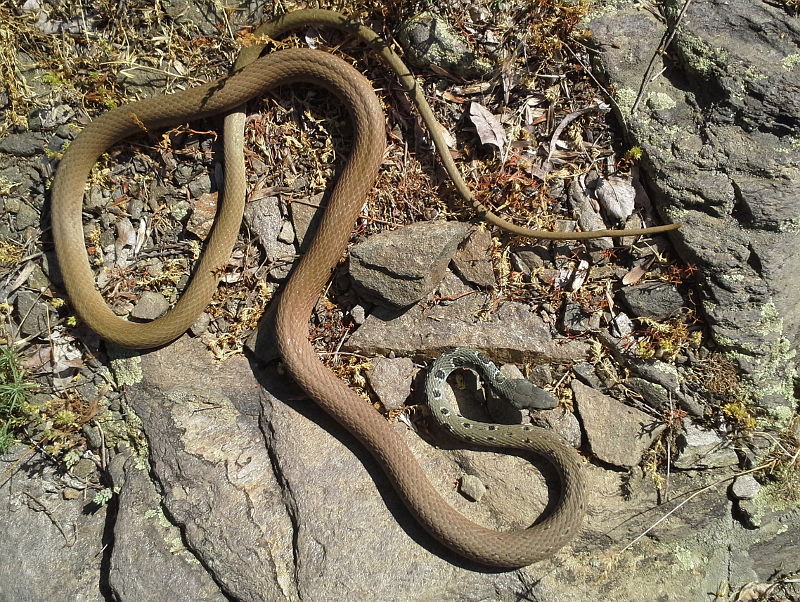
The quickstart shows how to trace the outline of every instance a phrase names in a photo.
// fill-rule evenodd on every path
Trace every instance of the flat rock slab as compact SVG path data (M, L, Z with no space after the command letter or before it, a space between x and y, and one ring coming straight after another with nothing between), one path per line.
M659 423L651 416L628 406L583 384L577 380L573 380L571 384L575 397L576 405L585 429L587 438L592 454L602 461L616 466L631 467L640 463L644 452L653 442L665 427L664 423Z
M399 316L378 310L369 316L364 324L348 339L343 348L348 351L385 355L393 351L396 355L435 357L455 347L467 347L482 351L496 361L518 363L543 363L577 361L586 357L588 344L574 340L554 340L546 323L525 305L514 302L505 302L487 321L475 319L468 298L450 305L433 307L430 311L416 305Z
M162 501L166 514L182 529L186 546L198 557L227 597L250 600L337 600L341 599L424 600L445 599L480 601L504 591L505 596L521 596L542 568L532 567L516 572L483 572L443 548L419 527L395 494L381 470L363 449L311 402L295 400L297 391L267 374L259 374L259 381L282 398L260 389L248 364L240 357L221 364L212 361L199 342L185 337L169 347L143 356L144 382L132 388L132 400L149 439L153 472L163 491ZM533 464L515 456L467 450L442 452L398 422L397 428L446 500L471 519L493 528L505 529L529 525L545 507L558 480L549 474L546 480ZM457 492L456 483L466 474L477 475L489 490L480 503L471 503ZM184 574L158 589L162 594L181 581L188 583L194 578ZM255 418L257 398L261 410L260 430ZM385 579L387 566L392 566L392 579Z
M120 465L115 471L114 486L120 488L117 516L114 526L114 544L110 563L109 584L118 600L156 600L167 593L172 602L222 602L228 599L194 555L186 546L180 529L169 522L161 506L161 498L149 476L146 462L121 454L115 457L115 463ZM145 557L148 563L141 563Z
M0 530L2 534L3 548L0 558L0 600L34 602L41 600L78 600L89 602L109 599L100 592L104 549L108 542L103 536L108 513L106 507L97 508L81 498L70 500L63 499L60 489L64 486L59 475L36 454L32 455L27 448L19 447L17 454L0 457Z

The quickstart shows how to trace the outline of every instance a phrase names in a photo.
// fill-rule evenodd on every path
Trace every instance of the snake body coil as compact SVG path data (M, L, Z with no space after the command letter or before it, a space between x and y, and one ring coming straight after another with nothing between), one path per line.
M52 228L58 260L72 305L81 318L102 337L128 348L151 348L166 344L184 333L209 303L238 234L243 211L246 184L242 146L245 102L275 87L300 81L320 85L338 96L350 112L355 132L352 153L334 189L315 238L282 292L276 315L276 336L279 349L289 373L311 398L362 442L382 466L412 513L429 532L457 553L480 563L502 567L520 567L550 555L575 534L584 510L576 455L552 434L537 431L530 448L548 458L558 469L564 488L559 505L545 521L527 530L503 533L475 525L449 506L432 486L404 442L383 417L321 364L308 340L308 321L313 307L343 251L367 193L374 184L385 146L385 118L368 80L343 61L324 52L303 49L283 50L258 59L262 47L244 48L232 76L182 92L132 103L105 113L89 125L66 150L52 187ZM121 320L108 308L95 285L84 242L81 206L87 177L98 157L118 141L137 133L159 129L225 112L225 177L224 196L215 226L191 283L173 309L164 316L145 325ZM374 32L334 12L315 10L293 12L260 27L254 34L275 37L290 29L311 26L327 26L351 32L373 46L396 73L417 104L448 172L462 195L469 199L484 218L516 233L543 238L568 239L637 234L674 229L672 225L647 230L553 233L527 230L506 223L473 200L452 161L425 100L405 65Z

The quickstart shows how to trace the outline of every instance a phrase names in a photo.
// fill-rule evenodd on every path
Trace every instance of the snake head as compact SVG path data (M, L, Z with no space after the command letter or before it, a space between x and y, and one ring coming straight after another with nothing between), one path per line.
M503 389L500 393L502 397L506 398L516 409L550 409L556 407L558 400L553 394L535 385L526 379L507 379L503 384Z

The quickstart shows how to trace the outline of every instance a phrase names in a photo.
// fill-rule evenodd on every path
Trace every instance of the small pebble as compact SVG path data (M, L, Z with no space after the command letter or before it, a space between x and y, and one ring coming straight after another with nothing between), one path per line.
M478 502L482 498L486 491L486 487L479 478L473 475L465 475L460 479L459 488L459 492L466 498L471 501Z
M70 487L66 487L68 488L63 489L62 494L63 499L68 500L73 500L77 499L81 496L81 492L78 490Z
M731 493L734 498L741 500L750 500L755 498L758 494L761 488L761 484L754 478L752 474L747 474L737 477L734 481L731 487Z
M143 293L133 309L130 316L140 319L154 319L159 317L166 312L169 306L168 302L162 294L151 291L147 291Z

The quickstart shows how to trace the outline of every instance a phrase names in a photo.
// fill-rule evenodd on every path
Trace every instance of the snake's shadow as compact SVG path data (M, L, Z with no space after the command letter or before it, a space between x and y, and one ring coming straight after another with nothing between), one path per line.
M488 567L475 563L456 554L441 544L424 530L412 516L395 491L392 484L386 476L380 466L367 450L348 432L307 397L298 386L289 380L286 375L279 373L275 362L265 364L249 354L250 364L257 381L271 395L333 436L351 452L364 466L392 516L408 536L429 552L460 568L472 571L486 573L503 573L509 570Z

